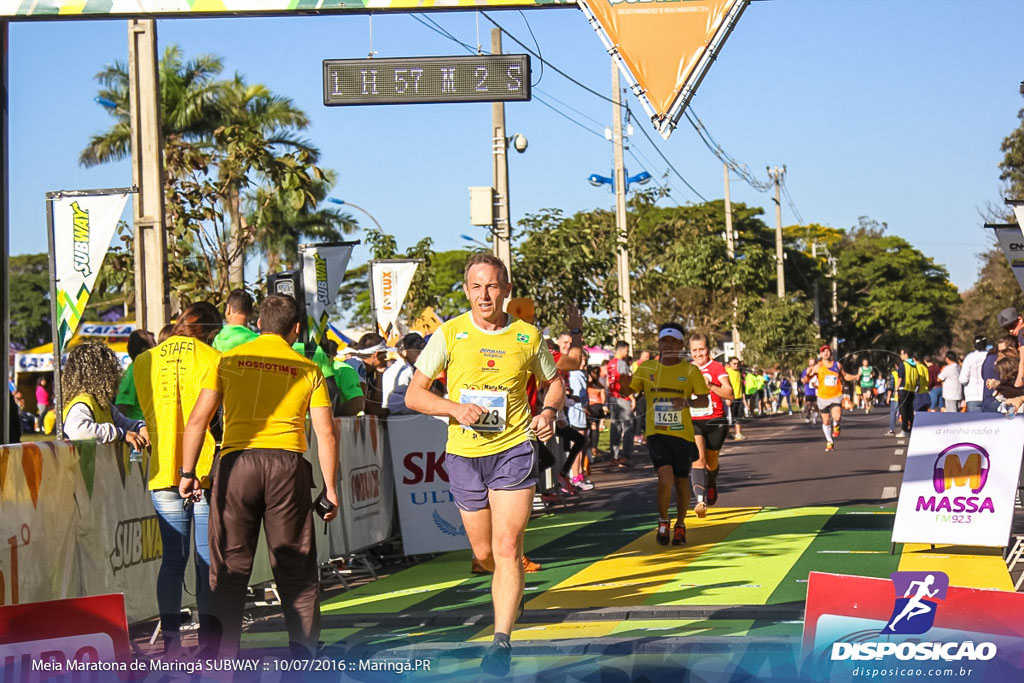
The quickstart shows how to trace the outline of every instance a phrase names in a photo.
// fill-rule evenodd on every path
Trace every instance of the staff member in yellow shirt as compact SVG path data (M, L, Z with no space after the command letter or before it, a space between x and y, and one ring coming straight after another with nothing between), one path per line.
M217 372L220 354L209 345L221 328L221 317L216 307L202 301L188 306L179 318L170 337L160 344L139 354L133 364L133 388L148 427L152 446L149 468L149 487L160 529L163 551L156 589L165 653L172 654L180 648L180 614L183 580L192 544L191 536L193 523L195 528L195 546L196 596L199 615L199 639L201 648L209 644L210 630L209 547L208 538L210 473L215 449L214 437L208 431L204 434L199 458L194 468L201 493L184 506L178 489L183 461L183 434L186 421L198 398L201 385Z
M709 389L700 369L682 358L686 348L683 327L675 323L664 323L659 329L658 338L659 358L644 362L632 377L626 393L645 393L649 405L646 418L646 431L649 455L658 477L657 490L657 502L659 513L656 541L661 545L669 545L669 510L673 487L676 491L677 516L672 545L683 545L686 541L685 517L689 506L690 478L691 464L700 458L690 413L690 407L705 408L709 406Z
M449 418L446 465L452 494L464 524L476 560L486 569L493 568L494 641L481 662L481 669L495 676L506 676L511 666L510 636L524 591L523 539L538 478L536 438L545 441L554 435L555 419L565 399L565 389L552 357L537 328L504 312L503 306L511 291L507 269L499 259L486 253L471 256L465 267L463 288L472 310L447 322L433 334L417 360L415 372L406 393L406 407L421 413ZM540 414L532 417L526 392L530 374L548 387ZM444 371L450 399L442 398L428 391L432 379Z
M262 523L265 529L271 565L280 595L293 656L308 657L315 652L320 630L317 557L313 532L312 467L302 456L307 449L305 421L310 412L318 446L318 461L325 482L325 498L334 506L323 518L329 521L337 515L338 494L336 489L338 457L331 406L322 373L316 365L291 349L299 334L302 310L290 296L271 295L262 302L258 323L262 335L223 354L217 372L208 376L185 428L180 493L183 498L193 497L200 486L195 469L209 423L220 404L224 404L224 432L220 460L214 468L209 531L211 605L216 624L214 636L221 657L235 657L239 646L244 599Z

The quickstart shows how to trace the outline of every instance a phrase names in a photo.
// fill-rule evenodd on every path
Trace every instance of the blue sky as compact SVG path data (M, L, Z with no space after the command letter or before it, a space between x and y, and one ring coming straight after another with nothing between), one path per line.
M789 191L804 221L850 228L863 214L878 220L947 267L960 289L970 286L978 273L974 255L988 246L980 214L988 203L999 203L999 144L1016 125L1022 101L1019 28L1024 24L1024 3L1014 0L930 0L775 0L751 4L693 102L693 109L722 146L764 180L766 166L787 164ZM369 49L369 20L362 15L322 17L163 20L157 23L160 44L181 44L187 56L210 52L224 57L226 67L293 99L313 120L305 135L322 149L322 164L339 174L335 195L368 209L404 248L430 234L439 250L464 246L459 233L486 234L469 225L468 186L491 184L490 104L328 108L322 105L321 59L365 57ZM91 134L105 130L111 120L93 100L97 87L93 77L106 63L128 57L124 20L15 23L10 28L11 253L39 252L46 249L44 195L49 190L131 185L127 162L84 170L76 160ZM584 127L574 124L537 101L506 105L507 130L528 136L529 151L509 158L513 220L547 206L570 212L613 206L613 195L585 182L591 172L608 175L613 151L601 134L611 118L611 105L546 69L534 60L534 91ZM491 12L508 31L532 46L527 19L546 59L601 93L610 91L610 63L604 49L578 9ZM377 15L373 21L373 47L381 57L467 53L406 15ZM722 166L684 122L667 143L651 135L674 166L707 199L722 197ZM626 156L630 174L644 167L659 179L667 168L638 130L629 144L642 161ZM467 44L477 43L477 14L464 12L429 15ZM771 199L733 178L732 200L764 207L768 223L775 221ZM671 175L672 200L681 204L699 199ZM490 24L480 17L480 41L488 47ZM797 222L784 201L783 224ZM365 247L354 254L353 265L367 259ZM520 51L506 37L505 52Z

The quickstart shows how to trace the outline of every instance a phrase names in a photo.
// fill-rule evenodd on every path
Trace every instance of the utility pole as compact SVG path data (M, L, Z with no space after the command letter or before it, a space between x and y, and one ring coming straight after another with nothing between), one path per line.
M166 260L166 236L164 226L164 194L159 89L157 63L157 41L155 20L128 20L129 52L129 98L133 184L139 188L134 198L136 317L136 328L157 332L167 323L169 315Z
M819 293L819 285L816 278L813 285L814 320L814 324L818 327L820 332L821 323ZM811 244L812 257L817 268L817 242L812 241Z
M492 102L492 141L493 175L495 194L494 224L492 232L493 252L505 265L511 277L511 255L510 240L511 236L507 150L508 142L506 135L504 102ZM491 54L502 54L501 30L495 27L491 32Z
M838 339L836 333L838 318L837 272L837 260L834 256L830 255L829 260L831 267L832 289L832 308L831 306L833 332L832 341L832 346L838 357Z
M614 58L611 61L613 114L612 137L614 153L614 187L616 199L617 267L620 298L620 313L623 337L630 347L630 352L634 354L631 308L630 274L628 248L628 232L626 202L626 184L623 153L623 141L621 95L619 69Z
M778 167L768 169L769 176L773 179L775 188L776 232L777 287L777 295L781 298L785 297L784 255L781 219L781 206L780 191L781 183L786 171L786 167L784 165L781 169Z
M727 255L730 261L735 261L735 239L733 231L730 191L729 165L723 162L724 178L724 198L726 229L726 241ZM740 335L737 325L738 305L738 298L734 293L733 302L732 329L732 338L734 349L734 353L737 358L742 359ZM735 273L735 267L730 270Z

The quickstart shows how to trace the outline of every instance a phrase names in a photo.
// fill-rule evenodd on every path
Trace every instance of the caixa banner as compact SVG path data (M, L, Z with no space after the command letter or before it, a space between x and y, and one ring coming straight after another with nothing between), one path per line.
M996 547L1005 546L1009 537L1024 440L1024 417L1009 419L1000 414L968 413L921 413L916 418L910 441L892 536L893 543L922 543Z
M444 463L447 438L447 420L423 415L395 416L389 419L388 428L404 551L406 555L440 552L469 548L469 543L458 510L451 495Z

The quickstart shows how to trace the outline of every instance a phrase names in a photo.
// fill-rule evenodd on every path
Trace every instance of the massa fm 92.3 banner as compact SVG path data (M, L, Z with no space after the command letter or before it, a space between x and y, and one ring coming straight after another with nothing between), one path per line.
M580 0L579 5L611 54L619 59L632 88L662 136L667 139L750 0Z

